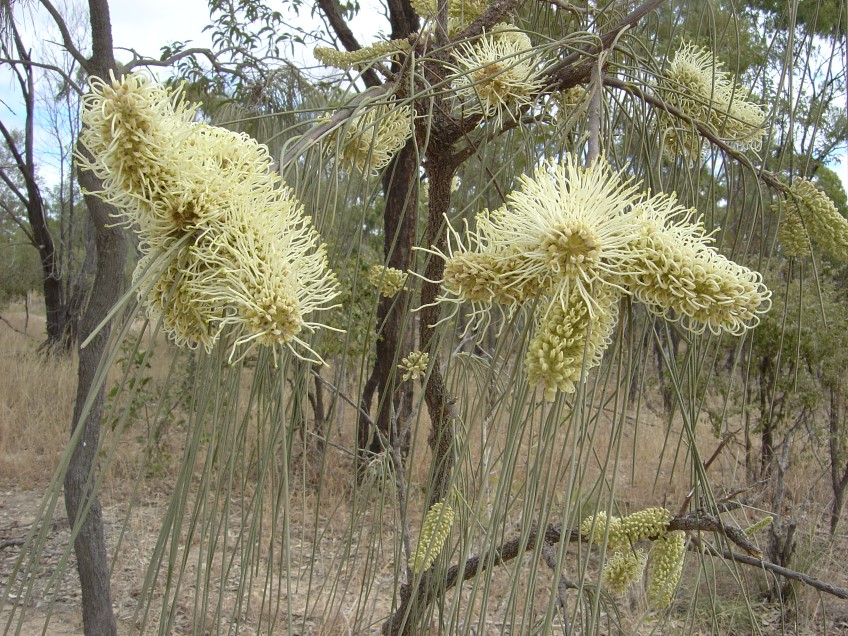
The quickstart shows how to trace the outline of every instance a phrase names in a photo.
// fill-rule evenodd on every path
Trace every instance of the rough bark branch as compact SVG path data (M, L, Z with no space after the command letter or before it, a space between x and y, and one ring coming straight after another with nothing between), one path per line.
M42 6L46 9L53 19L62 36L63 45L68 52L82 67L87 73L91 73L90 60L76 47L71 34L64 19L61 14L49 0L40 0ZM111 24L110 27L109 25L111 41Z

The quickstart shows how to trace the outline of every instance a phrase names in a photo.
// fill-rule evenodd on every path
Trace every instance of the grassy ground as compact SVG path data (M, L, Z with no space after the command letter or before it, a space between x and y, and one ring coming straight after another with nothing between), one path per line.
M220 546L201 536L173 546L185 563L186 585L172 598L159 580L150 591L152 609L142 632L157 633L160 620L169 620L168 634L225 633L234 615L241 616L247 634L258 625L261 632L285 633L288 616L304 634L377 633L392 603L394 554L371 549L377 536L392 544L392 528L379 527L386 519L370 512L381 504L379 492L366 502L358 501L351 483L355 411L345 406L328 422L328 448L324 459L308 452L315 445L308 443L292 451L283 570L270 554L256 560L250 574L241 570L241 559L250 555L248 539L265 546L284 546L268 513L268 524L246 535L242 523L255 503L255 476L245 473L227 501L210 503L232 528ZM37 312L26 321L22 306L12 305L1 312L9 324L0 324L0 569L0 586L10 581L22 544L66 445L75 391L75 359L41 358L36 351L43 333L43 320ZM114 604L122 633L134 633L144 617L137 612L138 600L145 592L145 577L178 476L188 433L179 415L185 377L167 377L172 351L160 341L161 354L153 357L144 372L143 396L117 446L102 489L107 540L113 559ZM753 569L739 574L720 561L689 559L679 596L691 604L677 613L695 618L665 621L661 629L646 610L641 586L621 600L623 629L633 633L848 633L848 604L802 588L787 612L752 592L765 587L766 577ZM793 566L840 586L848 586L848 571L841 556L848 547L845 525L832 541L826 530L829 500L827 475L808 445L792 460L783 512L797 521L798 548ZM661 503L674 511L687 496L687 483L671 477L675 454L663 451L668 432L657 396L650 396L637 428L625 430L617 491L619 505L632 509ZM70 531L60 502L28 596L14 592L9 601L27 606L22 635L41 633L49 615L49 634L82 634L73 556L57 584L50 581L66 554ZM708 472L717 496L742 490L754 522L764 489L747 484L742 446L728 444ZM481 633L508 633L516 578L524 570L515 566L496 570L490 581L487 615ZM516 611L537 612L544 608L553 583L548 569L538 569L536 594L526 595ZM707 458L719 446L705 419L698 423L700 453ZM428 461L417 461L409 476L412 493L424 486ZM166 387L173 395L174 405L164 418L156 413L155 398ZM410 502L409 519L421 520L421 498ZM610 434L602 421L594 442L602 448ZM426 447L426 424L419 427L414 447ZM272 587L279 604L271 607L261 599ZM109 451L113 434L107 417L104 453ZM375 581L367 596L360 594L363 579ZM199 476L191 485L195 498L204 487ZM738 576L744 577L748 598L739 595ZM370 540L350 541L352 529ZM0 614L4 630L9 605ZM195 591L205 587L208 598L200 598ZM109 387L121 376L115 368ZM235 606L240 598L251 599L242 607ZM758 624L750 624L751 606Z

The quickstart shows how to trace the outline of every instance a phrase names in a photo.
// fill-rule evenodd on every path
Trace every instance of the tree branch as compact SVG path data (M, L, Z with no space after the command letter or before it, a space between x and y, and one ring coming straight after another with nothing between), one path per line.
M40 0L42 5L48 12L51 16L60 32L63 41L63 45L71 56L79 63L86 72L90 74L89 59L76 47L71 34L64 19L61 14L49 0Z
M342 15L340 6L336 0L317 0L316 3L324 15L340 41L347 51L352 52L362 49ZM380 86L381 82L375 71L371 68L366 68L361 75L366 86L370 88Z
M647 93L640 87L611 76L604 76L605 85L623 90L637 97L649 105L668 114L673 116L694 127L698 133L733 159L753 172L765 184L781 192L788 192L788 186L780 181L775 175L761 168L756 168L745 154L732 148L711 129L701 122L691 117L674 106L654 95Z
M3 57L4 58L0 58L0 63L6 63L13 67L16 65L28 66L51 71L56 73L61 76L64 81L68 83L73 90L79 94L82 94L82 89L65 71L56 65L28 60L15 59Z

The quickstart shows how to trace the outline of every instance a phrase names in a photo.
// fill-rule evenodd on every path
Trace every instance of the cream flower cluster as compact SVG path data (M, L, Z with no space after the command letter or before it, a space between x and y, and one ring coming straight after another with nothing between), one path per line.
M479 39L461 44L455 50L452 71L448 79L452 82L463 113L467 115L479 114L493 119L498 126L506 119L515 119L521 107L532 102L542 87L542 77L538 56L532 52L532 44L528 36L511 25L500 25L488 33L484 33Z
M490 0L448 0L448 35L454 35L469 25L481 15L487 8ZM438 0L411 0L411 5L418 15L432 23L436 17L438 5Z
M682 320L690 331L739 334L758 323L760 315L769 309L771 292L763 285L761 275L724 257L713 246L701 222L694 220L694 211L680 206L672 195L639 193L634 185L601 159L585 169L569 157L564 163L542 165L533 176L522 176L519 188L508 195L505 206L493 212L484 210L476 216L476 230L466 228L463 237L453 229L448 241L441 302L471 303L469 329L482 329L488 323L493 306L509 316L518 309L530 307L536 312L535 329L524 364L531 382L542 386L546 399L553 399L557 391L573 392L582 372L600 363L616 323L619 297L629 294L647 306L651 312L670 320Z
M428 511L423 519L422 526L416 549L409 559L408 565L413 573L421 573L430 568L444 548L455 519L455 512L449 504L442 502L436 502Z
M608 548L613 551L613 556L606 561L602 575L604 584L613 592L620 593L640 579L644 571L647 558L642 550L633 548L633 544L645 540L652 540L652 564L648 582L648 599L652 606L667 607L670 603L682 573L684 555L686 544L686 534L681 531L668 532L668 526L673 516L667 509L654 507L639 511L622 518L609 516L603 511L587 518L580 524L581 535L600 547L606 539Z
M342 51L329 47L316 47L313 52L315 59L324 65L344 70L348 70L358 67L366 67L379 61L385 60L410 49L410 43L408 39L378 41L366 47L361 48L355 51Z
M657 88L664 100L696 120L710 127L722 139L739 150L752 149L759 150L765 133L764 125L766 114L759 105L744 99L745 91L736 82L733 76L722 69L721 63L716 61L710 51L685 42L677 51L658 80ZM663 116L661 124L666 130L664 137L667 151L673 155L682 150L690 161L694 161L700 154L700 139L696 132L671 121L671 117Z
M299 346L314 355L298 335L324 325L306 320L310 313L327 309L338 292L335 276L328 269L325 249L298 201L275 174L267 148L240 134L193 121L194 111L182 101L179 91L171 91L138 73L108 80L92 79L84 102L82 144L90 155L79 156L79 161L104 183L99 197L119 207L126 222L139 233L142 256L134 276L139 283L139 296L152 320L162 320L163 328L179 346L213 348L225 326L235 328L231 356L243 345L253 344ZM153 272L150 285L139 279Z
M365 176L378 176L380 170L387 166L394 156L414 133L412 108L409 104L397 105L394 95L387 102L367 106L364 111L353 116L341 129L328 136L326 144L329 152L336 155L341 165L350 170L355 168Z
M781 221L780 238L787 254L791 256L804 256L810 253L810 240L821 248L833 259L843 263L848 262L848 219L841 215L834 204L827 195L807 179L796 178L782 204L784 214Z
M407 356L403 358L397 368L405 371L402 380L405 381L410 379L415 380L425 376L429 362L429 353L417 351L413 351Z
M368 277L369 282L385 297L394 297L398 292L402 290L409 274L398 269L379 265L374 265L369 268Z

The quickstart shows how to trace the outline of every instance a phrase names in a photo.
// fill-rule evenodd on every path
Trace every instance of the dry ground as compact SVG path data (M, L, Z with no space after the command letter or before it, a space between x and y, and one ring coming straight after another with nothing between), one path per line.
M233 615L242 618L239 633L269 632L269 620L274 619L273 632L295 634L377 634L382 620L390 611L394 577L392 555L369 550L370 542L350 540L351 525L379 524L381 517L352 512L349 457L330 448L329 461L321 466L324 487L319 507L310 485L316 468L301 460L298 483L292 484L285 575L266 554L249 574L241 571L241 555L249 554L245 536L234 530L220 547L196 536L186 544L173 546L186 561L186 583L175 598L168 597L159 581L151 592L153 613L145 620L143 633L157 633L161 606L171 607L169 634L227 633ZM43 333L43 321L37 315L30 317L25 336L0 323L0 595L6 591L25 540L63 451L70 421L75 383L75 359L40 359L35 350ZM176 428L166 429L158 443L163 452L153 463L145 450L152 428L148 426L136 437L126 436L106 476L102 497L108 546L113 558L112 590L120 634L136 633L143 617L137 611L148 565L156 546L176 479L183 437ZM4 633L37 634L82 634L78 587L67 519L60 499L40 557L29 576L30 588L13 587L0 615ZM808 565L817 577L848 588L848 569L842 556L848 548L845 526L832 545L825 531L828 497L826 476L812 462L809 469L793 471L787 485L787 511L800 520L798 566ZM756 598L752 599L762 633L848 633L848 603L801 590L795 612L784 614ZM716 577L712 623L707 618L708 609L694 608L695 624L671 621L663 626L670 633L716 633L751 633L744 602L730 575ZM618 495L625 505L656 505L657 501L642 501L643 493L652 491L646 480L667 474L671 465L636 471L625 457L620 468ZM644 414L639 434L627 437L623 444L634 449L633 457L658 459L665 430L658 417ZM508 633L508 572L497 572L492 579L492 597L484 633ZM719 492L730 492L745 482L740 448L728 447L710 471ZM656 625L645 619L643 596L636 592L623 604L626 628L639 633L656 633ZM244 487L219 516L237 529L251 503L251 490ZM329 440L341 447L352 447L352 413L335 423ZM205 608L193 592L204 575L211 579L212 605ZM24 330L23 308L13 305L1 313L14 329ZM263 545L282 547L267 527L246 538L260 538ZM669 508L684 499L686 486L666 488ZM149 375L164 379L166 362L155 358ZM697 586L697 564L687 568L683 586ZM25 609L23 623L6 624L12 608ZM366 575L375 582L366 599L360 596L360 585ZM706 435L702 454L708 457L718 442ZM272 608L262 604L263 589L281 604ZM549 589L550 575L543 567L539 572L543 591ZM757 589L759 572L747 573L749 589ZM419 520L423 512L413 501L410 517ZM233 605L240 596L250 600L244 608ZM247 582L252 588L249 594L235 593Z

